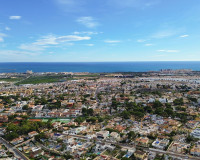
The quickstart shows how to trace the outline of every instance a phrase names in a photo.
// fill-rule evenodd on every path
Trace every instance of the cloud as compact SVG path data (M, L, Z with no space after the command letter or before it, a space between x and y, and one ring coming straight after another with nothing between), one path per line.
M164 54L160 54L152 56L153 57L163 57L167 55Z
M87 17L81 17L77 19L77 22L87 27L88 28L94 28L100 25L98 24L100 23L96 22L96 21L93 17L89 16Z
M9 56L16 56L16 57L20 55L29 55L34 56L39 54L37 53L24 51L12 50L0 50L0 55Z
M149 7L150 7L159 3L159 0L151 0L151 2L148 1L150 0L124 0L126 1L118 0L107 0L108 5L119 8L135 8L139 9L137 8L141 9L139 8L143 9Z
M147 41L143 39L139 39L139 40L136 41L140 43Z
M154 44L145 44L145 46L152 46Z
M179 33L181 31L171 30L161 30L163 31L159 31L155 33L150 37L155 38L157 38L158 39L170 37L175 35Z
M21 16L10 16L9 19L13 20L17 20L21 19Z
M182 35L179 37L184 38L189 37L189 35Z
M76 0L56 0L58 3L63 4L70 5L74 5L76 2Z
M88 31L80 32L76 31L74 32L73 33L73 34L78 35L83 34L92 35L96 35L104 32L96 32Z
M4 37L8 36L7 35L3 33L0 33L0 42L4 42Z
M95 45L93 44L85 44L86 46L90 46L91 47Z
M46 36L45 36L39 39L32 43L26 44L21 44L18 48L23 50L32 51L42 51L49 47L58 45L64 43L66 45L73 45L73 43L69 43L75 41L90 40L91 38L92 37L84 36L71 35L63 36L48 35Z
M85 1L83 0L79 1L81 0L54 0L58 7L62 9L63 11L68 12L79 12L83 11L83 6L85 3Z
M181 52L178 50L157 50L157 52L161 52L174 53Z
M39 45L54 45L65 42L76 41L89 40L92 38L88 36L82 36L72 35L62 36L58 36L58 37L53 35L49 35L47 36L46 36L41 39L39 39L34 43L32 44Z
M5 27L5 30L10 31L8 30L12 30L8 27Z
M33 44L21 44L18 48L23 50L32 51L42 51L47 47L45 46L40 46Z
M116 40L106 40L103 42L108 43L120 43L122 41Z

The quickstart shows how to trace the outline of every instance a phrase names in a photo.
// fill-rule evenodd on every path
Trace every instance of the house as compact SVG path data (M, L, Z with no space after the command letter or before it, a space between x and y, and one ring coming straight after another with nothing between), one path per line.
M190 150L190 154L195 156L199 156L200 158L200 145L196 145Z
M137 145L144 146L148 146L149 140L149 138L145 137L140 137L135 140L135 141Z
M200 128L196 128L196 129L192 131L190 135L196 138L199 138L200 140Z
M24 141L24 138L21 137L13 139L10 143L12 143L14 145L18 144Z
M120 140L120 135L116 132L112 132L110 135L111 137L118 141Z
M8 116L4 115L0 115L0 123L4 122L8 122Z
M156 156L156 153L154 152L149 152L148 156L148 160L154 160Z
M185 149L186 150L191 146L189 144L177 142L173 142L173 144L172 142L168 149L168 151L180 153L183 154L181 153L185 153Z
M159 139L157 138L152 144L153 147L164 150L167 146L169 144L169 140L167 139Z
M128 158L132 156L135 151L135 149L129 149L127 153L122 157L124 157Z
M144 160L147 155L146 152L139 150L137 150L134 154L135 157L140 160Z
M123 132L126 128L120 125L117 125L114 129L120 132Z
M96 133L97 137L98 138L102 139L106 139L109 135L109 131L100 131Z
M186 124L187 127L192 129L196 128L199 123L200 122L194 121L188 121Z
M35 131L31 131L33 132L29 132L28 135L31 139L33 137L39 134Z
M33 158L37 157L44 154L44 151L39 147L33 147L30 154L30 157Z
M80 127L74 128L68 131L69 134L75 135L81 132L86 130L88 128L86 126L82 126Z

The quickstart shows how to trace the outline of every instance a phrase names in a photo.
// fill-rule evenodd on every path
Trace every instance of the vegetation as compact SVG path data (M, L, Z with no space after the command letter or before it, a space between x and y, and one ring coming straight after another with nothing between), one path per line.
M20 122L19 125L15 125L14 123L9 123L6 129L5 139L6 138L8 140L12 140L20 136L21 135L26 135L30 132L32 131L36 131L39 132L39 129L48 128L52 128L52 126L50 122L49 121L47 122L30 122L26 120L24 120Z
M8 77L10 78L0 78L0 81L11 82L16 82L22 80L22 78L18 77L14 78Z
M70 77L62 75L46 75L44 76L32 76L17 83L16 84L16 85L25 84L32 84L47 83L51 83L65 81L69 79Z

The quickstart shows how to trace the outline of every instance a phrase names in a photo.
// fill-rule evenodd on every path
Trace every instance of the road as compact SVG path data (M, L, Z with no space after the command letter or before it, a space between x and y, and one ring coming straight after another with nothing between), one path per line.
M189 155L185 155L181 154L168 151L159 150L159 149L150 148L146 150L158 153L162 153L173 156L179 158L181 158L191 160L199 160L200 158L198 157L191 156Z
M15 156L19 158L21 160L29 160L29 158L27 157L17 149L11 145L11 144L1 137L0 138L0 143L4 144L8 149L9 151L13 152Z
M130 149L134 149L136 147L133 145L125 144L113 142L112 141L108 141L99 139L96 139L96 143L105 144L105 143L111 145L111 144L118 145L124 148ZM86 140L90 140L87 136L77 135L70 135L63 133L63 135L67 135L67 136L81 139Z
M158 153L166 154L174 157L181 158L184 160L200 160L200 158L199 157L195 157L190 155L186 155L173 152L165 151L157 149L151 148L147 148L139 147L145 151L150 152L150 151ZM105 143L110 144L118 145L124 148L130 149L134 149L137 147L133 145L119 143L108 141L97 139L96 143L101 143L101 144ZM68 135L70 137L80 138L81 139L88 140L88 137L87 136L75 135ZM66 135L68 134L64 134Z

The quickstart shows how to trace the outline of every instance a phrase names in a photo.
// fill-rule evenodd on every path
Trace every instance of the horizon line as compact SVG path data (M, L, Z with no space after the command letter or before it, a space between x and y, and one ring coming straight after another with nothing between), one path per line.
M187 61L183 61L185 60L179 61L166 61L162 60L164 61L59 61L57 62L53 61L55 62L51 61L46 62L40 61L29 61L25 62L27 61L22 62L24 61L18 62L0 62L1 63L108 63L113 62L111 63L120 62L200 62L200 60L197 60L193 61L195 60Z

